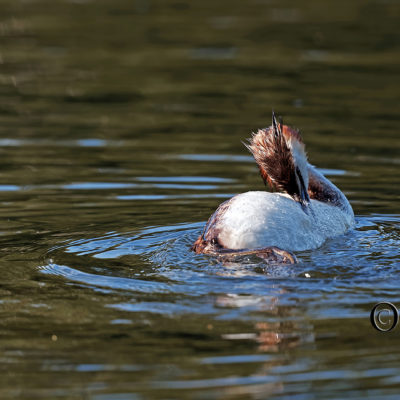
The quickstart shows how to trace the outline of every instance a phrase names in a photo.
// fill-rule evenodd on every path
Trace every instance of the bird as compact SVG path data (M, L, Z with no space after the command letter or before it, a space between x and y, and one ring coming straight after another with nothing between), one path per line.
M274 191L250 191L236 195L221 204L209 218L202 233L190 248L196 253L208 254L216 256L231 257L254 254L268 261L296 264L297 260L294 252L316 249L322 245L326 240L343 234L355 226L354 212L346 196L315 167L308 162L305 146L299 130L283 124L282 118L278 123L273 110L271 126L261 129L251 135L250 139L244 144L253 156L265 185L270 187Z

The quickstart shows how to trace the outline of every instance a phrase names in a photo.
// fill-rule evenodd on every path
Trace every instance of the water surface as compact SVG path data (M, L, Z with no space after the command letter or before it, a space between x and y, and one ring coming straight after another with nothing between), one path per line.
M261 1L235 2L145 1L44 1L4 0L0 7L0 232L2 277L0 287L0 398L5 399L89 399L93 400L250 398L343 399L397 399L400 373L400 327L386 334L372 329L368 314L377 301L391 301L399 307L400 192L399 88L399 4L394 1L352 1L338 7L336 2ZM251 257L229 264L189 251L217 204L237 193L264 188L254 163L242 143L255 129L269 125L272 107L289 124L301 129L311 161L347 194L356 214L356 229L326 243L317 250L298 253L299 264L292 266L267 265Z

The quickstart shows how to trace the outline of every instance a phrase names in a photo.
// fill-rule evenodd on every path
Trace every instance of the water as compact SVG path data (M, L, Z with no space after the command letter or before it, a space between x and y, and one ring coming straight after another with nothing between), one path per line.
M382 334L371 327L368 314L377 301L391 301L399 307L400 191L400 142L398 133L399 5L394 1L351 1L338 7L336 2L252 1L247 2L175 1L38 1L4 0L0 6L0 219L1 268L0 301L1 399L83 399L98 400L250 398L343 399L397 399L400 382L399 329ZM236 193L264 187L252 160L242 143L255 129L269 125L272 107L289 124L301 128L310 159L347 194L356 214L357 228L314 251L297 253L297 266L269 266L249 257L229 264L189 251L216 205Z

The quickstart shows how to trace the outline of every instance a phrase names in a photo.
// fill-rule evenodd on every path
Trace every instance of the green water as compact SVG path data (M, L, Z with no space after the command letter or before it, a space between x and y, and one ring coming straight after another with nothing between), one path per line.
M398 1L270 1L104 0L1 0L0 5L0 322L0 399L88 399L92 400L183 399L338 399L397 399L400 385L400 327L382 334L371 327L368 314L377 301L391 301L400 308L400 233L399 42L400 7ZM294 266L270 266L250 260L230 265L190 252L191 245L218 204L236 193L264 188L254 163L242 143L255 129L269 125L272 109L302 131L309 157L348 196L356 215L357 228L315 250L296 254L300 263Z

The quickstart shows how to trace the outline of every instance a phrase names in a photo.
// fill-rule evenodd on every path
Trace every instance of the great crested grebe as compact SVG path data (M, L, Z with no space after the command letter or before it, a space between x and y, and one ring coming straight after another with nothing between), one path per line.
M209 219L201 236L197 239L192 248L195 252L216 255L237 255L256 254L264 258L282 262L295 262L295 258L291 252L318 248L327 239L344 233L354 226L354 213L345 195L332 183L308 163L305 147L298 130L277 122L273 111L271 126L254 133L245 146L250 150L259 168L264 183L281 193L273 193L261 191L252 191L236 195L219 206Z

